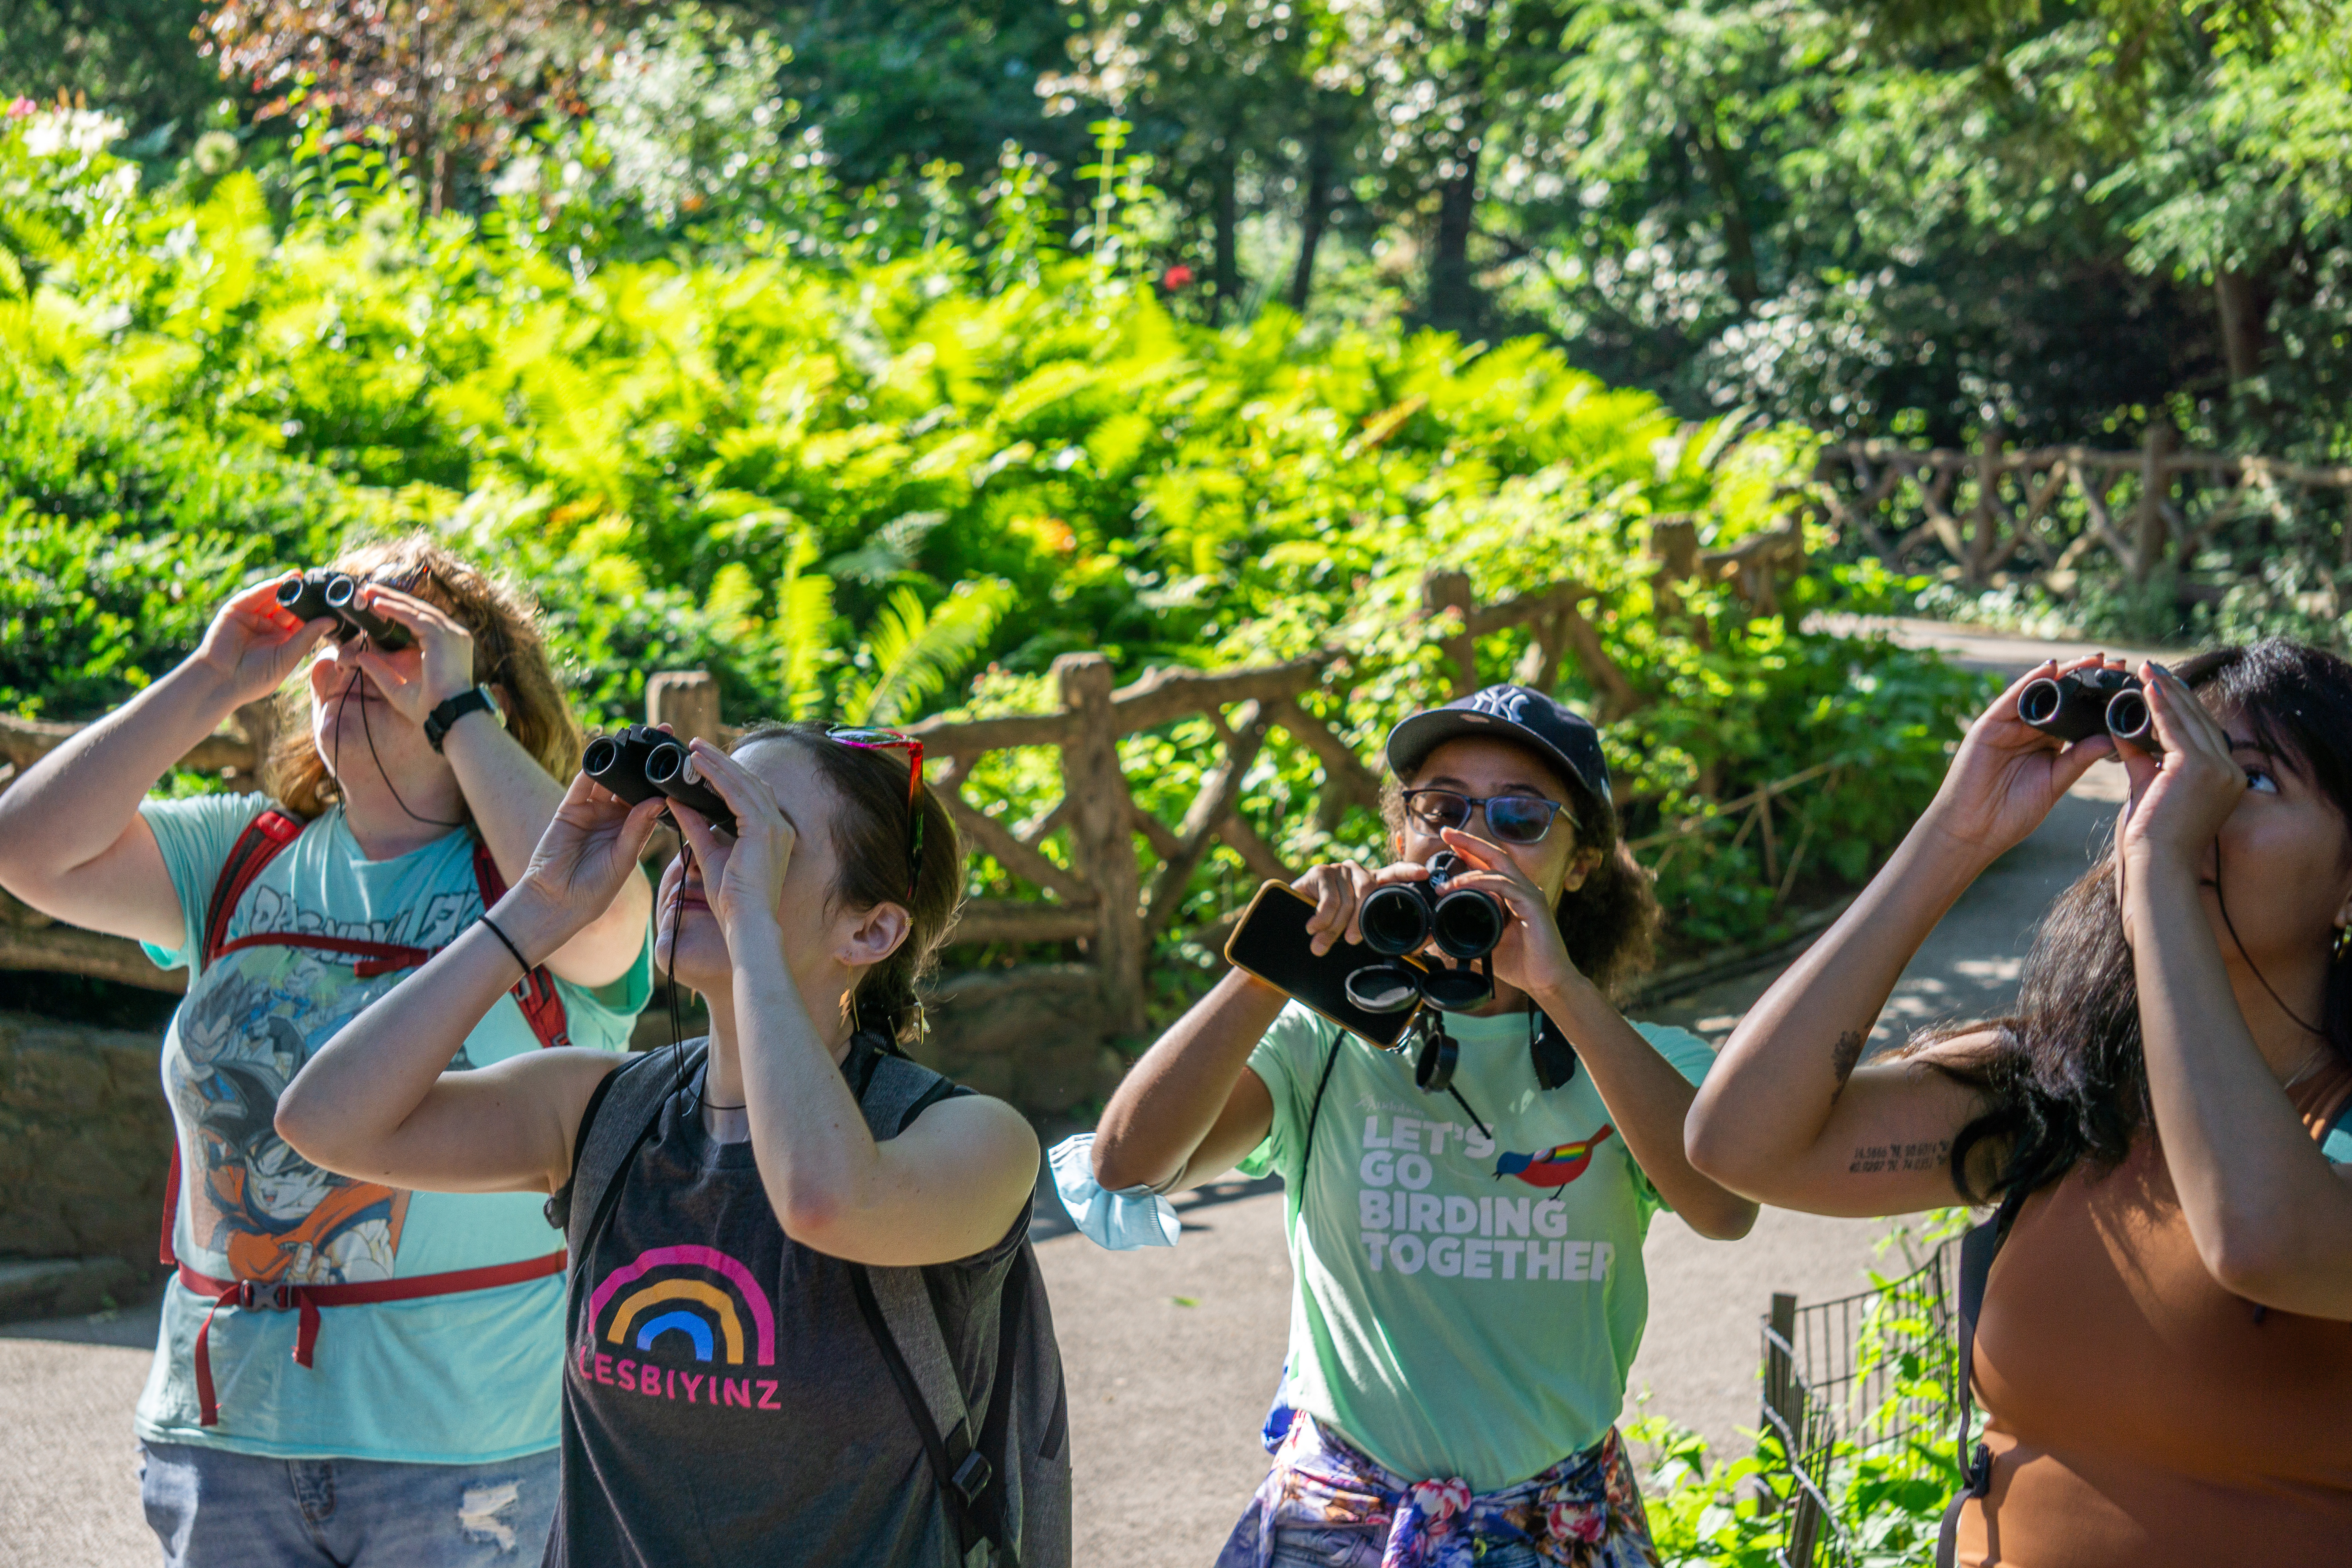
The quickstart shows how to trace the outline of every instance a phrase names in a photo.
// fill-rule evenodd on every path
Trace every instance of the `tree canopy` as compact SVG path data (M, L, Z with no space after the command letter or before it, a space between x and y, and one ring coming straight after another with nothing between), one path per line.
M1087 180L1096 122L1125 121L1122 174L1162 192L1164 221L1145 235L1181 310L1232 321L1276 300L1334 323L1394 316L1479 335L1546 331L1587 369L1656 391L1691 416L1747 405L1836 431L1959 440L1989 418L2047 439L2093 439L2163 416L2210 437L2319 455L2339 446L2352 103L2339 8L2302 0L2189 6L2173 0L1036 0L474 1L320 7L268 0L141 0L128 6L13 0L0 5L0 92L82 94L127 116L131 135L191 139L223 96L250 110L332 100L341 134L370 128L410 153L445 200L481 211L520 159L559 147L553 195L604 168L650 187L648 244L746 218L785 222L815 166L845 189L905 201L922 181L971 201L1016 171L1073 187ZM286 136L286 115L261 115L242 135Z

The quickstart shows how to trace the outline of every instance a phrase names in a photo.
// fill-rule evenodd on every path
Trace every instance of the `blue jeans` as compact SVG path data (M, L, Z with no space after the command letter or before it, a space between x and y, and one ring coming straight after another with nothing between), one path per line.
M558 1495L558 1455L555 1449L491 1465L444 1465L341 1459L284 1460L183 1444L141 1444L139 1471L144 1513L163 1545L165 1568L530 1568L544 1555Z

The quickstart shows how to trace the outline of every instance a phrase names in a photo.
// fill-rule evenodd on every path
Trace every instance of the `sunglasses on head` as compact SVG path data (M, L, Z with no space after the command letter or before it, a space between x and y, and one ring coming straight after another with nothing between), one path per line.
M1416 821L1433 831L1447 828L1465 830L1474 808L1482 812L1489 830L1499 842L1527 845L1545 838L1556 816L1566 813L1572 826L1581 826L1573 811L1562 803L1538 796L1514 795L1482 798L1446 789L1415 789L1403 795L1406 812Z
M923 842L923 820L917 805L923 768L924 743L914 736L881 729L842 726L827 730L827 739L860 750L904 749L908 752L909 773L907 805L909 848L908 899L912 900L919 877Z

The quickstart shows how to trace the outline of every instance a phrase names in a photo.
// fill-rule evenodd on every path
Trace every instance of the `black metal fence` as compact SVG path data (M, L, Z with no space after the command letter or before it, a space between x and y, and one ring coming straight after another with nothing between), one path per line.
M1779 1467L1785 1530L1777 1557L1784 1568L1861 1568L1865 1550L1841 1521L1840 1500L1855 1467L1869 1456L1889 1453L1919 1443L1948 1443L1956 1413L1958 1240L1942 1243L1913 1273L1865 1292L1800 1308L1793 1295L1776 1294L1762 1322L1765 1452Z

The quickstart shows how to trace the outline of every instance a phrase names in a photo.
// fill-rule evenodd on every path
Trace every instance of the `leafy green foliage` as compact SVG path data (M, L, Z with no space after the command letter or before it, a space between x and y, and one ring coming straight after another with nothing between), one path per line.
M205 0L16 0L0 9L0 101L21 96L42 102L72 100L120 114L158 150L175 140L184 146L217 100L238 96L200 48L196 37Z
M778 713L904 723L943 703L1036 704L1055 655L1098 648L1129 674L1150 663L1240 665L1331 650L1345 656L1327 714L1367 757L1396 718L1443 694L1444 675L1419 611L1426 572L1466 571L1482 603L1575 578L1608 668L1566 660L1550 678L1571 700L1596 701L1612 668L1636 700L1608 730L1631 828L1637 834L1823 761L1848 781L1782 825L1813 841L1808 878L1853 878L1925 799L1978 683L1908 653L1796 632L1793 618L1843 592L1826 568L1787 586L1785 616L1755 620L1728 588L1693 586L1654 603L1650 520L1688 512L1713 546L1782 524L1811 441L1787 430L1680 424L1651 395L1608 389L1534 339L1482 347L1379 327L1318 335L1279 310L1223 331L1173 315L1128 265L1140 179L1112 155L1082 254L986 211L880 247L852 233L818 250L740 237L719 260L549 247L528 221L418 220L381 144L306 136L278 217L253 173L135 193L104 153L32 144L0 136L0 180L28 195L14 216L41 283L0 307L0 372L12 390L0 475L15 639L6 693L16 707L89 714L153 677L234 582L324 554L351 531L425 525L538 589L583 708L604 722L640 711L647 673L698 664L717 675L730 718ZM1323 810L1314 754L1277 739L1244 781L1252 825L1292 859L1381 851L1376 821ZM1671 863L1664 885L1689 941L1712 944L1770 929L1784 894L1746 847ZM1125 742L1130 777L1162 820L1180 819L1218 751L1199 720ZM1059 784L1043 760L1012 752L975 771L972 797L1023 821L1049 807ZM1187 922L1228 908L1240 861L1221 847L1184 897ZM1482 676L1542 676L1524 629L1484 640Z
M1962 1483L1952 1430L1951 1383L1957 1352L1949 1324L1928 1309L1943 1298L1915 1284L1882 1279L1851 1347L1830 1347L1830 1353L1848 1355L1858 1383L1829 1388L1870 1386L1879 1392L1874 1408L1838 1407L1827 1453L1812 1457L1829 1505L1813 1561L1864 1568L1908 1568L1932 1558L1944 1509ZM1670 1568L1778 1568L1798 1488L1778 1429L1767 1425L1754 1451L1710 1468L1704 1438L1652 1416L1627 1425L1626 1436L1654 1457L1643 1497L1660 1560ZM1774 1501L1769 1512L1758 1504L1767 1495Z

